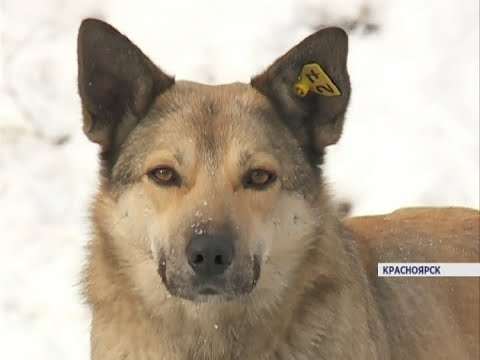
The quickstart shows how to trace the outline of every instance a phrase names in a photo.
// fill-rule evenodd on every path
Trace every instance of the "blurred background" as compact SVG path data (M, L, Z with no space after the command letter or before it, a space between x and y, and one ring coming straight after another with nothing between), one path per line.
M148 1L48 0L0 0L0 359L88 359L89 314L82 304L78 283L88 234L87 207L97 182L97 147L86 140L82 134L79 101L76 91L76 33L82 17L96 17L106 20L125 33L165 70L180 79L185 78L214 84L239 80L246 81L303 38L317 29L329 25L342 25L350 34L349 68L352 80L353 94L342 140L328 151L326 170L327 179L339 200L351 202L354 215L386 212L402 206L429 205L457 205L479 208L479 0L335 0L247 0L236 2L217 0Z

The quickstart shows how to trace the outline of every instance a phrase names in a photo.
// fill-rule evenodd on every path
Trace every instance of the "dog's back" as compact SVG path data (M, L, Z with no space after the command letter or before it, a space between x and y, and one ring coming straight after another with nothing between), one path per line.
M480 219L478 211L464 208L412 208L399 210L387 215L358 217L345 220L345 224L352 234L367 271L369 281L385 326L390 349L394 350L392 358L399 359L431 358L436 359L476 359L480 357L479 298L480 281L478 277L462 278L440 277L378 277L376 264L388 262L394 263L435 262L443 263L456 262L479 262L479 236Z

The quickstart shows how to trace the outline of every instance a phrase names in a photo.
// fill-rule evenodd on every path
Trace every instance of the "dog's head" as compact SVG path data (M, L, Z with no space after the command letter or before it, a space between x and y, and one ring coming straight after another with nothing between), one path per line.
M97 222L119 267L134 281L132 287L151 303L164 301L171 296L196 301L246 299L251 292L278 296L307 253L322 220L322 196L318 164L322 161L325 148L339 139L350 94L349 78L346 70L347 36L343 30L336 28L323 29L309 37L271 65L265 72L253 78L250 84L239 83L217 86L209 86L191 82L176 81L156 66L131 42L108 24L90 18L81 24L78 41L79 91L81 97L85 132L88 138L101 146L102 190L96 204Z

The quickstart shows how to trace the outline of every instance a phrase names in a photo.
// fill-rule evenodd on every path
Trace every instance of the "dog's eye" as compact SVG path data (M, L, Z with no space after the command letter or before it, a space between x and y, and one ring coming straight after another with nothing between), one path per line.
M179 178L177 174L173 168L166 166L162 166L149 171L148 176L158 184L163 186L178 185L178 180Z
M244 185L246 188L250 188L254 189L259 190L263 189L272 183L276 180L276 175L272 172L267 170L261 169L253 169L248 172L245 177L244 181Z

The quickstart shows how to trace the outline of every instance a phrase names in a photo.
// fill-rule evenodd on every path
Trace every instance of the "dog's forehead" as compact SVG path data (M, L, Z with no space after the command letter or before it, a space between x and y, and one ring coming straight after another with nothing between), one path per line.
M265 145L279 126L271 126L276 116L268 100L256 90L248 84L242 83L234 83L222 85L208 85L185 81L178 81L169 91L159 97L155 103L150 118L153 132L159 134L158 139L161 143L166 139L174 139L169 134L175 134L176 141L185 140L179 137L192 139L199 144L208 144L217 146L228 145L233 141L237 142L248 142L251 146L256 143Z
M183 110L188 109L190 114L201 115L207 115L202 117L209 121L216 120L217 122L226 117L241 117L242 114L254 114L258 111L269 108L269 104L265 97L250 85L245 83L240 82L220 85L209 85L187 81L178 81L172 88L167 101L171 101Z

